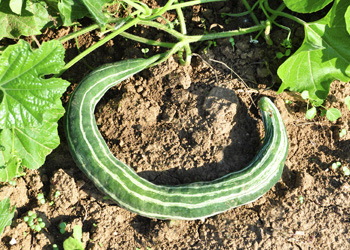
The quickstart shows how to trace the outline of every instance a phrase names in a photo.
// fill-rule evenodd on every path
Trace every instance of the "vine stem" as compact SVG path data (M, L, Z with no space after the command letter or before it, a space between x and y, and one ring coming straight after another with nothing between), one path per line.
M171 48L175 46L176 43L162 42L149 39L135 35L131 34L127 32L122 32L120 35L128 39L129 39L146 44L154 46L158 46L167 48Z
M55 75L56 77L61 75L61 74L80 60L87 55L104 44L118 35L124 31L140 22L140 18L136 17L136 18L127 23L123 26L118 29L105 37L101 40L84 51L69 62L67 63L57 75Z
M251 9L244 12L238 13L221 13L226 15L228 16L235 17L239 17L247 15L251 13L256 7L257 5L258 7L259 1L257 1L251 8Z
M57 39L59 42L63 43L67 41L75 38L86 33L94 30L99 28L101 27L97 24L92 24L94 25L91 25L78 31L76 31L67 35Z
M188 7L201 4L216 2L225 2L228 0L193 0L195 1L190 1L186 2L173 4L168 10L175 10L173 9Z
M264 24L261 24L247 28L239 28L238 30L226 31L218 33L213 33L201 35L192 36L188 36L187 39L190 43L201 41L212 40L216 39L223 38L240 35L247 34L259 31L265 29L266 25Z
M298 18L290 14L282 12L281 9L285 8L286 7L284 3L282 3L282 8L278 8L278 10L274 10L270 8L267 1L264 1L264 8L275 16L282 16L292 20L302 25L303 26L305 26L306 22L301 19ZM276 18L270 18L274 20Z
M259 21L253 12L251 7L247 1L246 0L242 0L242 1L246 8L249 12L252 18L256 25L260 24L259 23Z
M177 11L178 18L180 25L181 33L185 35L186 33L187 35L187 30L185 22L185 19L181 8L176 8L176 13ZM178 3L178 0L176 0L175 3Z
M152 11L144 6L144 4L139 4L130 0L124 0L125 3L129 4L138 10L139 15L135 16L130 16L125 19L110 19L109 23L118 23L122 25L117 24L115 30L105 37L81 53L66 64L56 76L60 76L61 74L87 55L107 42L120 34L125 37L147 44L166 47L170 49L162 60L177 52L185 50L185 58L184 63L188 64L191 58L191 49L189 45L190 43L229 37L250 33L263 30L266 26L264 23L252 27L218 33L207 34L194 36L190 36L186 35L187 32L183 14L181 8L188 6L192 6L196 4L200 4L214 2L221 2L227 0L196 0L183 3L178 3L178 0L171 0L163 7ZM165 31L179 40L179 43L169 43L159 42L145 38L140 37L124 32L131 27L138 24L156 28L157 29ZM154 21L153 20L167 11L173 9L175 9L178 13L181 29L181 33L175 30ZM60 39L57 39L62 43L90 31L98 28L97 23Z

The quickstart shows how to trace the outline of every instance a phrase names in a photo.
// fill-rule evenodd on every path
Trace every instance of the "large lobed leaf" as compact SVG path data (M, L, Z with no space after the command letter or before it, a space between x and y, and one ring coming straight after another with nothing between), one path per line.
M0 59L0 148L0 181L9 181L14 177L20 175L22 166L33 169L39 168L44 162L46 155L59 145L59 139L57 131L57 122L59 118L63 116L64 112L60 99L69 83L59 78L45 78L46 75L58 73L64 65L64 47L57 41L53 40L47 43L43 43L39 49L32 51L28 43L20 40L18 44L10 46L4 51Z
M107 24L108 18L103 12L103 6L108 2L110 2L110 0L81 0L84 4L90 13L93 19L101 26L103 26Z
M6 226L10 226L11 224L12 218L13 220L15 210L15 206L14 205L12 209L10 209L10 202L9 198L6 198L0 201L0 237L3 231Z
M350 80L350 52L349 48L350 40L350 35L347 29L348 20L345 20L345 13L349 5L348 0L336 0L333 6L327 15L323 18L317 21L309 23L305 23L305 38L301 47L278 68L278 75L282 80L282 84L279 90L279 93L285 89L301 92L307 90L310 95L310 100L317 105L321 104L328 94L330 86L333 80L337 79L345 82Z
M286 5L290 10L301 13L310 13L318 11L322 9L334 0L283 0Z
M106 3L110 2L110 0L63 0L58 2L58 6L62 20L64 25L68 26L73 24L74 21L85 16L91 16L100 26L104 26L107 23L108 17L106 17L102 11L103 7Z
M75 20L79 19L89 14L89 12L85 6L84 5L82 1L78 0L63 0L58 2L58 7L62 21L64 26L69 26L73 24Z
M350 5L349 5L345 14L346 28L348 33L350 34Z
M16 0L17 1L11 0L2 0L0 3L0 40L4 37L11 38L17 38L22 35L27 36L41 34L41 29L47 25L52 19L48 12L48 7L45 1L34 1L28 0L24 1Z
M18 38L21 36L28 36L41 34L41 30L45 27L52 25L58 25L70 26L78 19L88 16L93 18L100 26L104 26L107 22L108 18L103 12L103 8L106 3L110 2L110 0L35 0L0 0L0 23L2 24L0 27L0 39L5 37L10 38Z

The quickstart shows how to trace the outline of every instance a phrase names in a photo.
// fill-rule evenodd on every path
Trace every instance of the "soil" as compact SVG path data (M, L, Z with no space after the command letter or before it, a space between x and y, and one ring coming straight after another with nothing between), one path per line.
M319 115L311 121L305 119L306 103L298 94L287 92L277 95L275 89L279 82L275 70L282 61L274 60L275 53L281 49L278 45L285 35L277 30L270 35L276 44L270 48L262 41L258 44L249 43L250 37L244 36L235 38L235 47L226 39L218 40L216 46L208 47L206 43L198 45L199 54L194 55L190 66L180 66L176 59L172 57L162 64L142 72L108 91L97 107L95 114L100 131L115 156L129 165L141 176L157 184L173 185L214 179L242 168L254 157L264 135L263 125L256 104L260 96L268 96L274 101L281 113L288 133L290 147L282 178L268 193L253 203L239 207L201 221L167 221L145 218L121 208L94 187L93 183L78 169L68 151L61 120L59 130L62 144L48 156L44 166L37 170L26 170L26 176L17 179L17 186L7 185L0 187L0 197L10 196L11 202L17 209L11 226L6 228L1 238L0 249L52 249L52 245L57 244L61 250L63 241L70 236L74 225L82 225L84 249L311 249L350 249L350 187L349 178L339 169L333 171L331 164L340 161L343 166L350 166L350 132L340 138L339 129L350 131L350 112L343 99L350 94L350 84L336 81L332 84L330 94L325 104L326 108L339 108L343 116L334 123ZM125 58L142 57L139 44L131 45L118 37L88 56L81 62L65 73L63 77L73 83L62 100L66 106L70 94L78 82L90 71L87 65L94 67ZM219 4L196 6L184 14L191 23L189 31L192 35L203 31L203 22L197 21L198 17L227 29L227 25L218 14L225 11L238 12L244 11L244 6L235 3ZM35 211L46 222L46 228L39 233L31 231L23 219L29 210ZM99 40L98 33L92 32L77 39L82 50ZM69 33L68 29L48 30L40 37L41 41L59 37ZM66 42L67 61L77 54L75 42ZM41 205L36 198L38 193L44 193L47 202ZM60 222L67 222L66 233L60 234L58 226ZM250 24L250 18L234 25ZM152 35L152 31L144 29L145 35ZM55 198L55 191L60 191L61 195ZM301 30L297 26L296 35ZM158 52L151 49L150 54Z

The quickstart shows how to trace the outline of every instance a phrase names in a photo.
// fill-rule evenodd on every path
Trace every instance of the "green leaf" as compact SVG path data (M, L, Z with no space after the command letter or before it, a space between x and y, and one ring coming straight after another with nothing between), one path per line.
M104 15L103 10L103 6L110 0L63 0L58 3L58 7L63 23L63 25L67 26L71 25L78 19L82 18L86 16L91 16L99 25L103 26L107 23L108 17Z
M312 107L312 108L307 110L305 116L306 118L310 120L314 118L317 112L316 107Z
M60 99L61 96L69 84L68 82L58 78L45 78L45 75L52 74L59 72L64 65L64 47L57 41L53 40L43 44L39 49L32 51L28 43L20 40L18 44L10 46L3 52L0 58L0 64L4 66L0 70L0 90L2 97L0 105L0 142L1 146L0 157L0 181L9 181L14 177L21 175L24 167L35 169L40 167L44 163L46 155L59 145L59 139L57 129L57 120L63 116L64 112Z
M342 171L343 171L345 176L349 176L350 174L350 169L346 166L345 165L342 169Z
M347 130L345 129L341 129L339 132L339 136L340 138L344 137L347 133Z
M63 108L61 103L57 102L65 90L69 83L59 78L52 78L44 79L45 75L58 73L60 69L65 65L63 60L65 51L63 47L58 41L54 40L42 44L39 49L32 51L28 43L21 40L17 45L9 46L2 54L0 61L0 65L4 65L0 69L0 89L2 93L2 101L0 105L0 129L16 127L28 127L37 126L43 123L45 113L53 109L60 109L63 113Z
M337 119L341 117L341 113L340 110L339 110L335 108L330 108L332 109L328 109L326 113L326 115L327 119L333 122L337 120Z
M81 226L77 225L75 225L73 229L73 237L69 237L69 238L65 240L63 244L64 250L84 250L84 246L82 242L81 243L82 235L82 230Z
M336 0L332 8L326 16L320 20L310 23L304 23L305 33L305 38L301 47L279 67L278 74L283 82L278 92L282 92L285 89L301 92L305 90L309 90L310 99L320 104L328 95L331 82L336 79L346 82L350 80L350 52L349 48L350 40L350 36L346 29L344 14L349 4L348 0Z
M0 167L0 181L4 182L8 182L12 180L14 178L23 175L23 171L21 159L15 155L6 153L5 151L5 154L1 152ZM1 140L0 141L4 142L3 138L0 138ZM5 150L5 146L2 145L2 146ZM0 133L1 137L2 133Z
M309 99L309 91L305 90L301 93L301 97L305 100Z
M73 237L79 241L83 240L82 239L82 230L81 226L77 225L75 225L73 229Z
M348 96L344 98L346 99L344 101L350 111L350 96Z
M346 26L347 31L350 35L350 6L348 6L348 7L345 14Z
M84 246L83 243L72 237L67 238L64 242L63 245L64 250L84 250Z
M109 17L105 16L103 12L102 13L103 7L109 0L81 0L89 11L91 15L96 21L100 26L102 26L106 25L108 18Z
M339 162L334 162L332 165L332 169L335 170L337 170L341 165L341 163Z
M4 37L11 38L18 38L22 35L25 36L36 35L41 34L41 29L45 27L52 19L48 12L46 3L43 1L35 1L27 0L25 4L25 8L21 8L21 15L19 15L10 8L14 8L17 12L19 7L17 7L16 1L13 1L13 6L9 6L9 1L4 1L0 1L0 40Z
M76 20L84 17L85 16L89 14L88 10L82 2L78 0L63 0L58 2L58 7L63 23L64 26L69 26L73 24Z
M322 9L326 6L331 2L334 0L283 0L286 5L290 10L301 13L311 13Z
M9 198L5 198L4 200L0 201L0 237L3 231L6 226L10 226L13 218L14 217L15 207L14 205L10 211L10 202Z
M20 15L21 15L22 10L22 6L25 4L25 0L10 0L9 2L9 6L10 8L15 14Z

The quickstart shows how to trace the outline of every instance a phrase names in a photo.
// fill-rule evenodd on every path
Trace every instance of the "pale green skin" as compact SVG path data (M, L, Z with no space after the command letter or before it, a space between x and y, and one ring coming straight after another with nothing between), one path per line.
M260 197L279 181L282 173L288 149L288 137L282 119L275 105L266 97L260 98L259 105L265 128L265 138L260 150L248 166L237 172L231 173L213 181L205 182L198 182L184 185L174 186L156 185L140 177L128 166L113 156L100 133L97 127L94 115L95 106L108 89L147 67L158 58L128 60L103 66L90 73L77 87L71 97L66 116L66 133L69 146L72 155L80 169L93 181L96 187L113 199L122 207L146 217L162 219L173 219L190 220L201 219L218 214L235 207L252 202Z

